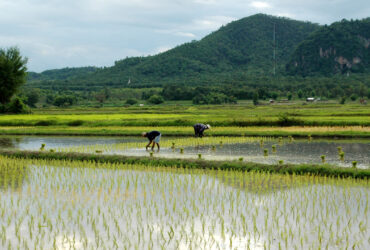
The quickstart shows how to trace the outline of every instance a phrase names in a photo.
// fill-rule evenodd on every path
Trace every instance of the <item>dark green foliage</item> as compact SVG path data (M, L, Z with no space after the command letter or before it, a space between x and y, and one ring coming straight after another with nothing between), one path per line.
M57 124L58 123L54 120L42 120L37 122L33 125L36 126L52 126Z
M84 124L84 121L80 120L73 120L75 121L71 121L66 124L69 126L80 126Z
M195 96L192 100L193 104L216 104L233 103L233 104L237 103L237 102L236 98L227 96L225 94L221 93L212 92L206 95L204 94L199 94Z
M15 47L12 47L6 50L0 48L0 103L4 105L9 102L11 98L16 92L22 84L23 85L26 81L26 74L27 67L26 69L27 58L22 57L20 54L19 49Z
M23 103L22 99L18 98L20 97L14 97L8 104L4 105L3 111L6 113L21 114L30 113L30 111L28 107Z
M60 107L64 106L64 107L73 105L76 101L76 98L73 96L69 96L65 95L67 96L57 96L54 101L53 103L55 106L59 106Z
M130 98L131 99L127 99L125 103L129 105L132 105L137 104L138 101L136 99Z
M160 104L164 102L164 100L162 96L156 95L151 96L148 100L148 102L151 104Z
M345 104L346 98L344 95L342 98L341 96L340 103L341 104Z
M38 102L39 98L39 91L37 89L33 89L27 93L26 94L26 104L29 106L34 108L36 103Z
M370 31L370 17L362 20L354 20L348 21L344 19L340 22L333 23L329 26L325 26L313 33L304 41L297 48L286 67L287 72L292 75L300 75L304 76L313 75L326 75L354 73L359 73L370 72L370 51L369 47Z
M357 100L358 96L356 94L352 94L350 97L351 100L353 101Z
M83 76L87 74L92 73L100 69L96 67L87 67L71 68L67 68L43 71L42 73L29 72L28 76L27 77L28 81L55 80L66 80L71 77Z
M255 93L254 91L253 98L253 103L254 105L258 105L259 101L258 103L259 95L257 91Z
M291 126L304 125L304 123L303 121L296 118L290 116L286 113L283 113L279 115L278 120L278 125L281 126Z

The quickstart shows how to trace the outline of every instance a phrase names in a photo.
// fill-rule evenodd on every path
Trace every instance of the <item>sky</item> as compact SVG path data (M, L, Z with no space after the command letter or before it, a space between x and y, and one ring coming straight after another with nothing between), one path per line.
M0 48L7 48L11 46L17 46L23 55L28 58L28 71L40 72L49 69L69 67L94 66L103 67L113 65L115 61L128 57L154 55L193 40L198 40L228 23L258 13L263 13L322 24L327 24L344 19L360 19L370 16L370 0L266 0L257 1L243 0L0 0Z

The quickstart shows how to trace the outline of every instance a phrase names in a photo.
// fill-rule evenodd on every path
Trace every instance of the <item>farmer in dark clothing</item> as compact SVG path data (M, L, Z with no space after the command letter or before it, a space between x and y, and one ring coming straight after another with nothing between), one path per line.
M204 130L209 129L211 128L209 124L204 125L206 124L204 124L198 123L193 126L194 127L195 137L203 137L204 135Z
M149 142L146 146L146 151L150 145L151 143L152 145L152 151L154 148L157 143L158 151L160 150L160 146L159 144L161 136L161 133L157 131L152 131L150 132L144 132L142 133L142 137L147 137L149 141Z

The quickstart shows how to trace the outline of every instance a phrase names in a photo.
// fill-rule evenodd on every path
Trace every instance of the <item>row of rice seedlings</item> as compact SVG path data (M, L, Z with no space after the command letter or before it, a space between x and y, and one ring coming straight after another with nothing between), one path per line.
M0 190L0 248L18 248L49 249L53 248L124 249L188 249L192 248L211 249L279 249L333 249L342 248L369 249L369 201L370 191L368 181L345 178L318 177L314 175L296 176L256 172L208 171L193 169L177 169L136 165L70 161L13 159L0 156L0 162L7 166L29 166L29 178L20 186L14 189Z
M188 138L175 138L165 139L160 142L162 148L170 148L174 149L176 148L193 147L211 145L217 145L221 146L225 144L231 144L250 143L260 141L272 141L275 139L271 137L213 137L197 138L192 137ZM110 144L106 144L84 145L75 146L59 148L56 150L59 152L71 152L90 153L94 153L113 152L136 148L145 148L147 142L143 138L143 142L133 142Z

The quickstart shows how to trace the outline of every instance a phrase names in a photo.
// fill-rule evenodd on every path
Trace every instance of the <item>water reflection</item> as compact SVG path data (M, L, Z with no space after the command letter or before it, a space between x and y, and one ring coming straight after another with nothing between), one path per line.
M8 149L15 148L15 146L13 142L13 139L8 137L0 137L0 148L4 148Z
M27 178L28 172L28 167L24 162L20 161L16 162L8 160L10 159L0 157L0 189L4 189L6 190L10 188L10 189L14 190L19 188L23 185L26 178Z

